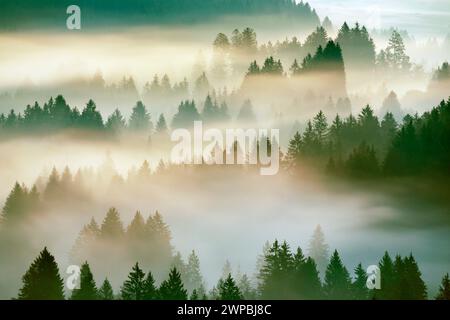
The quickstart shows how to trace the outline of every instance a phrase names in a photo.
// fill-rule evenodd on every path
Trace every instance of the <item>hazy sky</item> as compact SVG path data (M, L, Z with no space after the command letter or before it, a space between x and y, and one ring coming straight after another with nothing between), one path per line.
M321 18L328 16L331 18L334 24L340 24L344 21L359 22L363 23L371 28L388 28L392 26L406 29L416 35L428 35L445 34L450 33L450 0L398 0L394 1L382 0L309 0L308 2L315 8Z

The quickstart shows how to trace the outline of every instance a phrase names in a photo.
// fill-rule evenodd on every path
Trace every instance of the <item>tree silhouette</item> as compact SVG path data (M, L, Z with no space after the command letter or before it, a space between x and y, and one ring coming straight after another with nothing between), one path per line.
M146 285L145 274L139 267L137 262L133 267L131 272L129 273L128 278L124 283L121 288L121 295L123 300L144 300L146 292L145 293Z
M120 217L118 211L114 208L110 208L107 213L105 218L101 226L100 230L100 234L102 238L107 239L116 239L122 236L124 233L123 225L120 219Z
M178 272L176 268L172 268L169 274L169 278L161 283L159 290L159 298L162 300L187 300L188 295L186 290L185 290L182 282L180 273Z
M22 276L23 285L19 293L19 299L24 300L63 300L64 298L63 281L59 273L58 266L54 258L45 247L40 253L39 255L33 262L23 277Z
M221 301L222 300L240 300L242 299L242 295L238 287L234 281L231 275L232 274L228 274L227 278L222 282L219 288L219 293Z
M132 113L129 122L129 127L131 130L138 131L147 131L147 132L152 130L152 124L150 120L150 116L146 108L142 102L138 101L132 111Z
M356 267L354 271L355 273L355 279L353 283L352 282L353 295L353 299L360 300L364 300L368 299L367 276L366 272L365 271L362 267L361 263L359 263L357 267Z
M439 291L436 297L436 300L450 300L450 280L448 272L443 278L441 284L439 288Z
M350 276L346 268L343 264L336 249L330 258L330 262L327 268L325 275L324 286L324 290L325 296L329 299L345 300L351 298L351 283Z
M107 278L106 277L101 287L99 288L98 293L98 299L101 300L114 300L114 293L111 285Z
M96 285L88 263L86 262L81 266L80 275L80 289L74 289L72 292L71 300L96 300L98 296Z

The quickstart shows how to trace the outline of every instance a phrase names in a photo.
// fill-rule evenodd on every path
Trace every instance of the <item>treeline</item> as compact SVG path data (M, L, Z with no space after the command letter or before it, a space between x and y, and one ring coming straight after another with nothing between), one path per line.
M405 115L402 124L398 124L392 114L388 112L380 122L370 106L366 106L357 117L351 115L343 120L338 114L329 125L323 112L319 112L312 121L308 122L305 130L301 135L298 131L290 141L287 156L288 161L294 165L306 160L312 160L326 166L329 173L340 175L346 175L354 177L369 177L415 175L429 173L435 175L449 175L450 152L448 141L450 141L450 99L442 102L438 106L420 116Z
M98 269L103 270L107 269L119 256L122 262L133 261L139 261L145 265L150 267L159 275L169 266L173 258L171 242L171 233L167 225L158 211L153 215L149 215L146 220L138 210L129 225L125 227L116 208L110 208L107 213L100 226L97 223L93 217L90 223L84 226L79 235L70 253L70 258L72 262L81 264L84 260L93 261Z
M319 46L313 55L309 54L305 57L300 65L296 59L294 61L289 69L291 76L296 76L308 73L309 72L318 72L323 71L327 72L340 71L345 80L344 62L342 56L342 52L339 44L329 40L324 47ZM280 60L275 60L272 56L265 59L263 66L259 67L258 63L255 61L250 64L247 74L248 76L263 75L285 75L284 69Z
M304 256L300 247L293 254L286 242L280 243L275 241L264 256L264 261L259 274L259 286L250 299L312 299L357 300L379 299L386 300L427 300L427 288L421 277L421 272L412 254L405 257L398 255L393 260L386 251L378 265L381 278L381 289L367 289L367 274L360 263L355 269L355 276L352 278L336 250L332 255L328 264L323 283L320 278L314 260ZM81 267L79 286L66 298L76 300L111 300L115 299L130 300L193 300L204 299L237 300L245 299L243 288L238 285L230 273L220 279L209 295L194 288L190 293L183 282L181 273L175 267L171 267L167 278L158 286L151 271L146 274L136 262L117 294L106 277L98 288L87 261ZM64 281L60 275L58 265L53 257L45 247L41 254L35 259L22 279L23 283L18 295L18 299L31 300L61 300L65 298ZM448 273L443 278L436 299L443 300L450 300L450 283Z
M197 0L131 0L126 2L119 0L111 0L106 4L102 2L94 2L87 0L78 0L76 4L85 12L83 19L84 26L89 27L112 25L134 25L138 24L145 25L164 24L168 23L179 24L183 23L194 24L213 22L223 16L249 17L262 15L271 17L271 21L281 24L298 27L311 28L321 24L314 9L307 3L288 0L211 0L207 1ZM14 1L4 0L0 28L5 29L19 29L32 27L59 27L61 18L55 18L65 13L67 7L72 3L68 1L60 1L44 0L37 4L27 0L27 4L19 7L14 6Z
M33 106L27 105L23 113L18 113L12 108L8 114L0 113L0 131L5 137L23 134L38 133L49 134L68 129L85 130L98 133L103 132L105 137L111 137L126 132L160 136L167 136L170 125L174 128L184 127L188 128L193 125L193 121L200 120L210 123L220 123L225 124L231 120L227 103L223 101L219 104L217 96L208 93L199 111L194 100L186 100L181 102L170 124L165 117L161 112L154 125L148 109L140 100L136 103L128 120L123 116L118 108L104 121L93 100L90 100L81 112L77 107L70 107L62 95L58 95L55 99L51 98L41 107L37 101ZM256 120L251 102L247 99L242 105L235 120Z

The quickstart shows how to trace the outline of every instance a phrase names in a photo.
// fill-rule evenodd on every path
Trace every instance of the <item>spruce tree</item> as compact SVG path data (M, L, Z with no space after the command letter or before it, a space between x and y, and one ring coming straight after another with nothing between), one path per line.
M186 266L186 274L185 272L186 280L185 285L188 292L192 292L195 289L197 289L201 287L203 283L203 281L200 269L200 261L194 250L193 250L189 256L188 258L188 262Z
M436 297L436 300L450 300L450 280L448 272L443 278L440 286L439 289L438 293Z
M325 241L325 238L321 226L318 224L309 243L308 252L308 256L312 258L315 262L320 273L323 275L327 266L328 262L328 246Z
M108 279L106 277L101 287L99 288L98 293L98 299L101 300L114 300L114 293L111 285Z
M172 268L169 274L169 278L167 280L163 281L159 289L159 298L162 300L187 300L188 297L187 292L184 288L180 273L178 272L176 268Z
M123 225L120 218L119 212L114 208L110 208L101 226L100 233L102 238L107 239L117 239L121 237L124 233Z
M80 285L79 289L74 289L72 293L71 300L96 300L98 296L96 285L88 263L86 262L81 266L80 277Z
M231 275L230 273L226 278L221 284L219 288L218 287L219 291L220 300L242 300L242 295L239 289Z
M23 284L22 288L20 290L18 298L22 300L64 300L64 285L63 280L60 276L57 263L54 258L45 247L31 265L28 270L22 278Z
M145 274L139 267L137 262L133 267L131 272L129 273L128 278L124 283L121 289L121 295L123 300L143 300L145 296Z
M353 299L360 300L364 300L368 299L368 295L367 280L367 274L363 268L362 267L361 263L359 263L355 269L355 281L352 283Z
M155 281L151 272L149 271L146 278L144 282L144 294L143 299L146 300L153 300L157 299L157 293L158 295L157 289L155 285Z
M325 276L324 291L326 298L336 300L346 300L351 298L351 281L350 276L346 268L343 264L336 249L330 258L330 262L327 268Z

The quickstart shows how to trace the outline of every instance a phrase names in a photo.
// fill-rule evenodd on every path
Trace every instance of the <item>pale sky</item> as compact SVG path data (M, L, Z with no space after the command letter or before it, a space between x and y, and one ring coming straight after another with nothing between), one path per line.
M317 11L321 19L328 15L335 25L341 25L344 21L351 22L359 22L372 28L383 28L396 27L407 30L417 36L435 36L444 35L450 33L450 0L375 0L307 0Z

